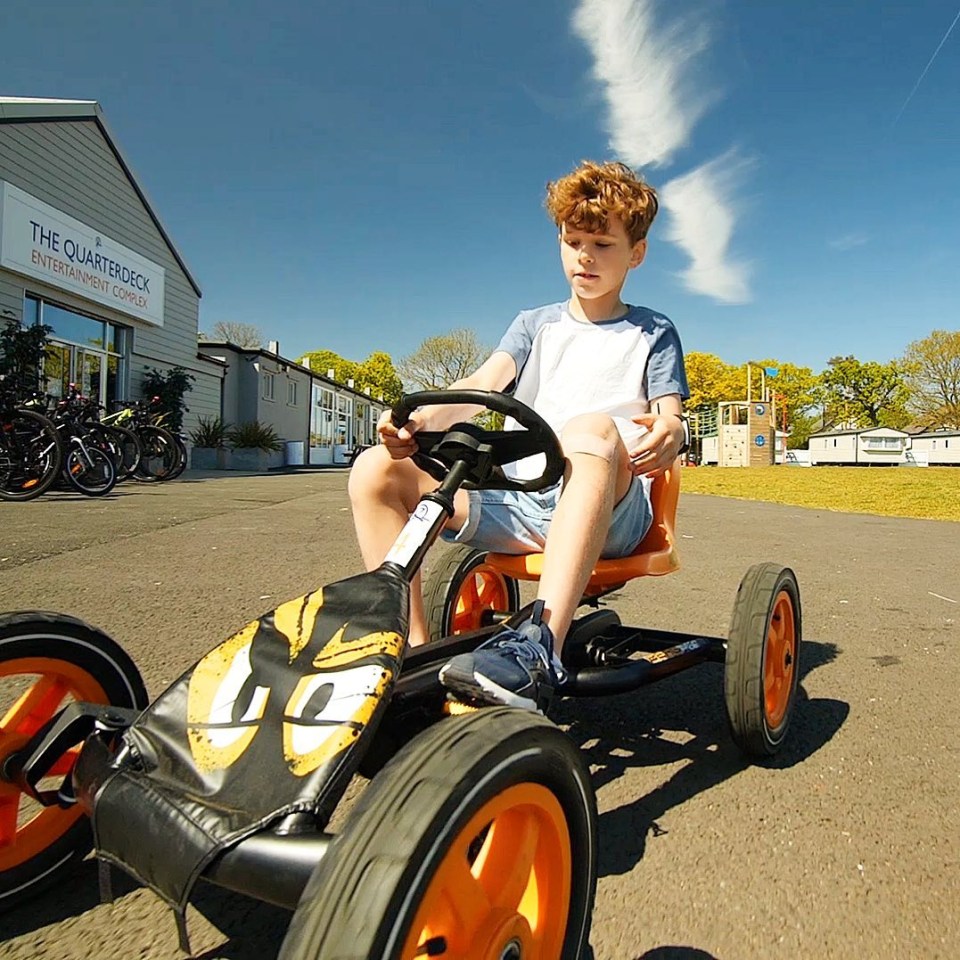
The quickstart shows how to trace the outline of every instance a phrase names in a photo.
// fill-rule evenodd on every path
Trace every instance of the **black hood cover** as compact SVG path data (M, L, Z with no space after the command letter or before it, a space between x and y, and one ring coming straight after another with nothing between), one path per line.
M381 716L401 665L408 629L409 584L391 571L382 569L332 584L281 606L253 622L206 655L164 692L124 735L132 758L108 778L96 798L92 820L99 857L127 871L181 910L202 870L222 851L290 813L311 811L322 829L344 791Z

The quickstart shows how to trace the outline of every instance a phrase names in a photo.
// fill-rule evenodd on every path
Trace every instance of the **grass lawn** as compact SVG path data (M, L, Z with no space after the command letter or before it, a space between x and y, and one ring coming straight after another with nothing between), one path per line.
M762 468L732 468L702 467L683 469L681 491L804 506L821 509L942 520L960 521L960 468L902 468L812 467L774 466Z

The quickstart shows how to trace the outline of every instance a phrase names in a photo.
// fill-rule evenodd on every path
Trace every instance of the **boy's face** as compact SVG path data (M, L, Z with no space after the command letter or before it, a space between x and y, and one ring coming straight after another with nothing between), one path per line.
M568 224L562 225L560 233L561 259L564 271L573 292L579 298L592 300L613 294L618 298L628 271L641 263L646 253L646 239L632 244L620 218L609 216L604 232L593 233L578 229Z

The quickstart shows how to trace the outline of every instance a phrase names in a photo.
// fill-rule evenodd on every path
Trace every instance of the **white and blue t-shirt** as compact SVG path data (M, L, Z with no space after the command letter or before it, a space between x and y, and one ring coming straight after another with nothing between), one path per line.
M631 306L623 317L596 323L577 320L570 314L567 303L557 303L519 313L496 348L514 358L518 372L514 396L541 415L558 435L571 417L598 411L613 417L627 446L632 446L639 432L631 417L650 412L650 402L671 393L689 397L680 339L670 319L645 307ZM541 474L544 458L540 455L504 467L504 472L517 479L528 479ZM518 425L509 418L505 428L514 430Z

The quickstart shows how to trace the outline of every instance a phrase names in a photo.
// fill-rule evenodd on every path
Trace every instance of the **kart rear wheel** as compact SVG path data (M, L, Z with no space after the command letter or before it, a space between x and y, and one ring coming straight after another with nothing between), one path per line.
M750 568L741 582L735 603L727 645L724 682L726 709L733 739L746 754L760 758L773 756L783 743L791 717L799 681L800 652L802 636L799 586L792 570L772 563L761 563Z
M492 612L506 613L517 611L520 603L519 585L517 581L495 569L487 563L487 552L459 545L440 554L424 586L424 602L430 638L436 640L449 636L477 630L492 623L489 617Z
M597 863L597 807L587 766L572 740L545 718L508 708L489 708L443 720L415 738L373 779L307 884L281 950L278 960L349 960L407 960L427 956L482 960L516 957L525 960L575 960L587 944L596 885Z
M79 807L43 807L2 776L5 760L24 745L36 731L71 702L80 701L143 709L149 701L138 669L120 647L103 632L67 615L33 612L0 614L0 911L11 908L60 879L82 859L92 847L91 826ZM80 746L69 749L39 786L51 790L70 774Z

